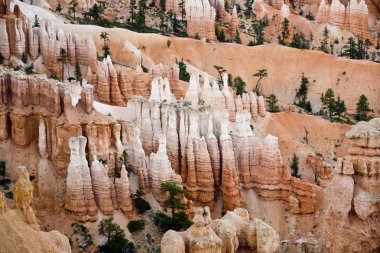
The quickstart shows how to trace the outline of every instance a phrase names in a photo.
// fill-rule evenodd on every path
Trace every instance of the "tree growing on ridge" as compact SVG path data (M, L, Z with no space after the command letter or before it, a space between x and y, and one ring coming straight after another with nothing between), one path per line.
M259 79L258 79L255 87L253 91L258 95L261 95L262 93L262 89L260 81L264 78L268 76L267 70L265 69L261 69L257 70L255 74L252 76L259 77Z

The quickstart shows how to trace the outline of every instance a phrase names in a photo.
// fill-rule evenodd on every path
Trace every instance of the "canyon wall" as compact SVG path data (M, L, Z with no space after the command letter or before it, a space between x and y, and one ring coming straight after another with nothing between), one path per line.
M346 6L338 0L333 0L330 6L325 0L321 0L316 18L316 21L323 23L328 23L336 26L343 30L347 30L351 32L356 36L364 40L370 36L369 32L368 19L368 9L366 4L364 0L356 1L358 0L350 0Z
M187 25L187 29L186 31L188 36L193 37L205 38L211 41L216 41L215 28L215 21L216 13L214 8L210 6L209 0L190 0L185 2L186 15Z

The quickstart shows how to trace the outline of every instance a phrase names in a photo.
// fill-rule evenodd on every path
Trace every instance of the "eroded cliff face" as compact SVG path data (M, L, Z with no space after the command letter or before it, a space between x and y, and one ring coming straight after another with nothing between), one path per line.
M379 201L380 195L379 188L380 184L378 176L379 172L379 156L378 152L380 144L380 123L379 119L374 119L368 122L360 122L354 126L346 135L350 142L350 147L346 156L338 159L332 179L325 191L326 193L328 216L331 234L329 236L332 251L341 252L370 252L378 250L379 246L379 230L380 224L378 220L379 210ZM363 241L367 243L358 243ZM363 236L365 234L371 236Z
M215 21L216 13L214 7L211 6L208 0L191 0L185 2L186 10L187 29L186 31L188 36L194 37L198 36L200 38L205 38L212 41L216 41L215 28Z
M211 220L209 207L199 207L194 210L193 226L183 232L177 232L170 230L164 234L161 243L161 250L163 253L180 252L229 252L233 253L238 252L238 247L245 248L249 250L254 250L261 253L271 253L276 252L280 244L279 236L275 230L262 221L257 219L251 220L247 210L239 208L232 211L228 211L221 219Z
M346 6L338 0L333 0L330 5L324 0L322 0L320 3L316 20L322 23L328 23L336 26L343 30L347 30L351 32L360 38L364 39L369 38L368 13L368 8L364 0L359 1L355 0L350 0Z

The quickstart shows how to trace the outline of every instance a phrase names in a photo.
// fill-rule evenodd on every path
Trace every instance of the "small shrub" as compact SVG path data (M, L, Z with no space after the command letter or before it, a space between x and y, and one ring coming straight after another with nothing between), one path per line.
M0 176L5 176L5 174L6 166L5 161L0 160Z
M135 207L136 207L138 214L143 214L147 211L151 209L151 207L149 203L145 200L142 198L142 194L141 191L137 191L136 194L133 194L132 199Z
M159 227L162 232L165 232L171 229L177 231L181 231L185 230L190 227L192 223L189 219L186 213L182 211L179 212L179 213L175 215L174 219L171 218L171 217L164 213L160 212L155 213L154 217L153 218L153 223L158 227Z
M198 33L196 33L194 39L199 40L200 40L200 37Z
M167 46L169 49L171 45L171 41L169 40L167 40Z
M29 65L31 66L25 67L25 73L28 75L35 74L34 68L34 64Z
M149 69L143 65L141 63L141 67L144 73L148 73L149 71Z
M319 152L314 153L316 154L316 156L323 158L323 155Z
M137 233L144 229L145 227L145 221L143 220L133 220L135 221L130 221L127 226L129 231L133 234Z
M21 58L22 62L26 64L27 62L27 56L25 52L23 53L22 54Z

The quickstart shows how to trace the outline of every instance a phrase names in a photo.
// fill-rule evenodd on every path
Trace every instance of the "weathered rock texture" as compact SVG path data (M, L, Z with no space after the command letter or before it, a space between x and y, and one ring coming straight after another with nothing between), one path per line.
M84 136L72 137L69 140L69 145L71 153L70 158L70 163L68 168L66 183L65 208L75 214L76 218L80 220L90 220L94 221L97 220L97 207L92 186L90 171L85 155L85 151L87 140Z
M338 0L333 0L330 6L325 0L321 0L316 20L321 23L328 23L336 26L343 30L348 30L360 38L365 39L369 37L368 14L368 8L364 0L356 1L358 0L350 0L346 6Z
M177 232L170 230L164 234L161 243L161 252L165 253L184 252L190 252L199 253L204 252L217 253L221 253L222 247L222 241L215 233L210 226L211 220L209 208L205 207L206 208L196 208L193 220L193 225L184 232Z
M126 169L123 164L120 178L116 178L115 183L117 202L118 207L119 207L125 215L131 215L133 208L132 200L130 194L129 184L128 173Z
M193 220L194 224L190 228L183 232L177 232L170 230L164 234L161 244L161 250L163 253L180 252L229 252L233 253L238 252L239 247L247 247L251 250L255 250L259 253L271 253L276 252L280 244L279 235L275 230L261 220L255 219L252 221L249 220L249 215L247 210L238 208L233 211L228 211L223 218L212 221L210 215L208 206L204 208L195 208L194 216Z
M190 0L185 2L186 9L187 29L187 35L193 37L197 36L200 38L205 38L214 41L216 40L215 29L215 21L216 13L214 8L210 6L209 0Z
M326 194L329 225L329 239L332 243L331 250L335 252L345 251L350 252L358 251L369 252L379 248L380 232L379 230L380 224L377 218L379 211L380 195L379 188L380 184L378 176L380 172L379 167L380 163L378 151L380 146L380 119L376 118L368 122L360 122L353 127L346 135L350 142L348 153L344 158L338 158L332 179L330 183L325 190ZM362 233L370 233L372 236L363 236Z

